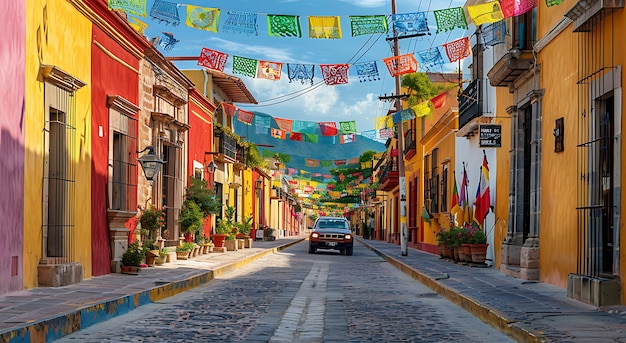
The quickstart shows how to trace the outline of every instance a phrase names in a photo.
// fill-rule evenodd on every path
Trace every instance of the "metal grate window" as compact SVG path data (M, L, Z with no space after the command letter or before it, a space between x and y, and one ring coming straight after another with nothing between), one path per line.
M76 113L74 92L46 83L44 93L46 109L46 118L44 134L45 149L44 172L43 230L44 258L51 263L65 263L75 261L73 245L75 230L75 212L76 146Z
M113 210L126 211L132 211L136 209L137 203L137 160L136 156L137 146L136 131L137 133L137 123L136 119L123 114L115 110L111 109L109 118L110 122L110 130L111 142L109 166L110 170L109 177L109 208Z

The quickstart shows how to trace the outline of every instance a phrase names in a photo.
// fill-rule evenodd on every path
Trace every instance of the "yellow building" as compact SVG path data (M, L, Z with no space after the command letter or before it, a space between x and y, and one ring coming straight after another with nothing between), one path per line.
M79 12L72 1L60 0L27 0L26 25L26 91L24 131L25 135L24 236L24 288L31 288L40 285L50 286L78 282L84 277L91 277L91 196L90 192L91 156L90 114L91 94L90 86L91 42L92 23Z
M497 169L511 172L498 174L496 201L496 226L504 232L500 268L504 273L525 279L536 279L565 288L569 296L596 306L624 303L626 293L619 280L626 270L621 244L624 240L620 213L624 211L623 193L620 186L623 180L621 126L623 100L622 87L624 52L616 43L624 29L623 2L580 1L549 6L542 2L533 10L517 17L506 19L506 40L492 50L493 64L487 73L490 85L499 88L496 93L496 118L503 118L503 133L509 135L498 152Z

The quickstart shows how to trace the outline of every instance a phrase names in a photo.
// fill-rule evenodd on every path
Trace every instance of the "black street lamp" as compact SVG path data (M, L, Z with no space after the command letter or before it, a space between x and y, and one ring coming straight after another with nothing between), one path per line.
M154 152L154 148L152 146L148 146L143 150L137 153L142 153L148 150L148 152L139 158L138 157L138 161L141 165L145 176L148 181L152 182L155 176L157 175L165 161L161 160Z
M211 161L207 166L207 171L210 173L214 173L217 168L217 165L213 162L215 161Z

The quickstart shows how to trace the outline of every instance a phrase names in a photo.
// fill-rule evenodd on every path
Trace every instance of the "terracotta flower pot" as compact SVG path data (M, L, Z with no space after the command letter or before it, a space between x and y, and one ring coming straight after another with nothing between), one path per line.
M486 244L472 244L470 245L472 260L473 263L485 263L486 258L487 250L489 244L485 243Z
M223 234L213 234L211 238L216 248L217 247L224 247L224 242L227 235Z
M464 257L463 261L468 262L472 262L472 256L471 251L470 244L462 244L461 248L463 253Z

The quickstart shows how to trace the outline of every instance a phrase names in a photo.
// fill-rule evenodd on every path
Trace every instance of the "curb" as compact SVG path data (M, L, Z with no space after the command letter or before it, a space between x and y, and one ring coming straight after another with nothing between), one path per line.
M93 325L121 315L126 314L140 306L156 302L205 284L217 277L238 269L252 262L304 241L302 238L255 254L182 280L170 282L155 282L156 286L153 288L77 309L52 318L30 323L23 327L0 333L0 343L16 343L49 342L86 328Z
M468 296L461 294L453 288L445 286L436 280L392 257L387 255L360 239L358 241L404 273L437 293L493 327L520 342L536 343L545 342L544 339L529 331L516 325L516 320L510 319L495 309L480 303Z

